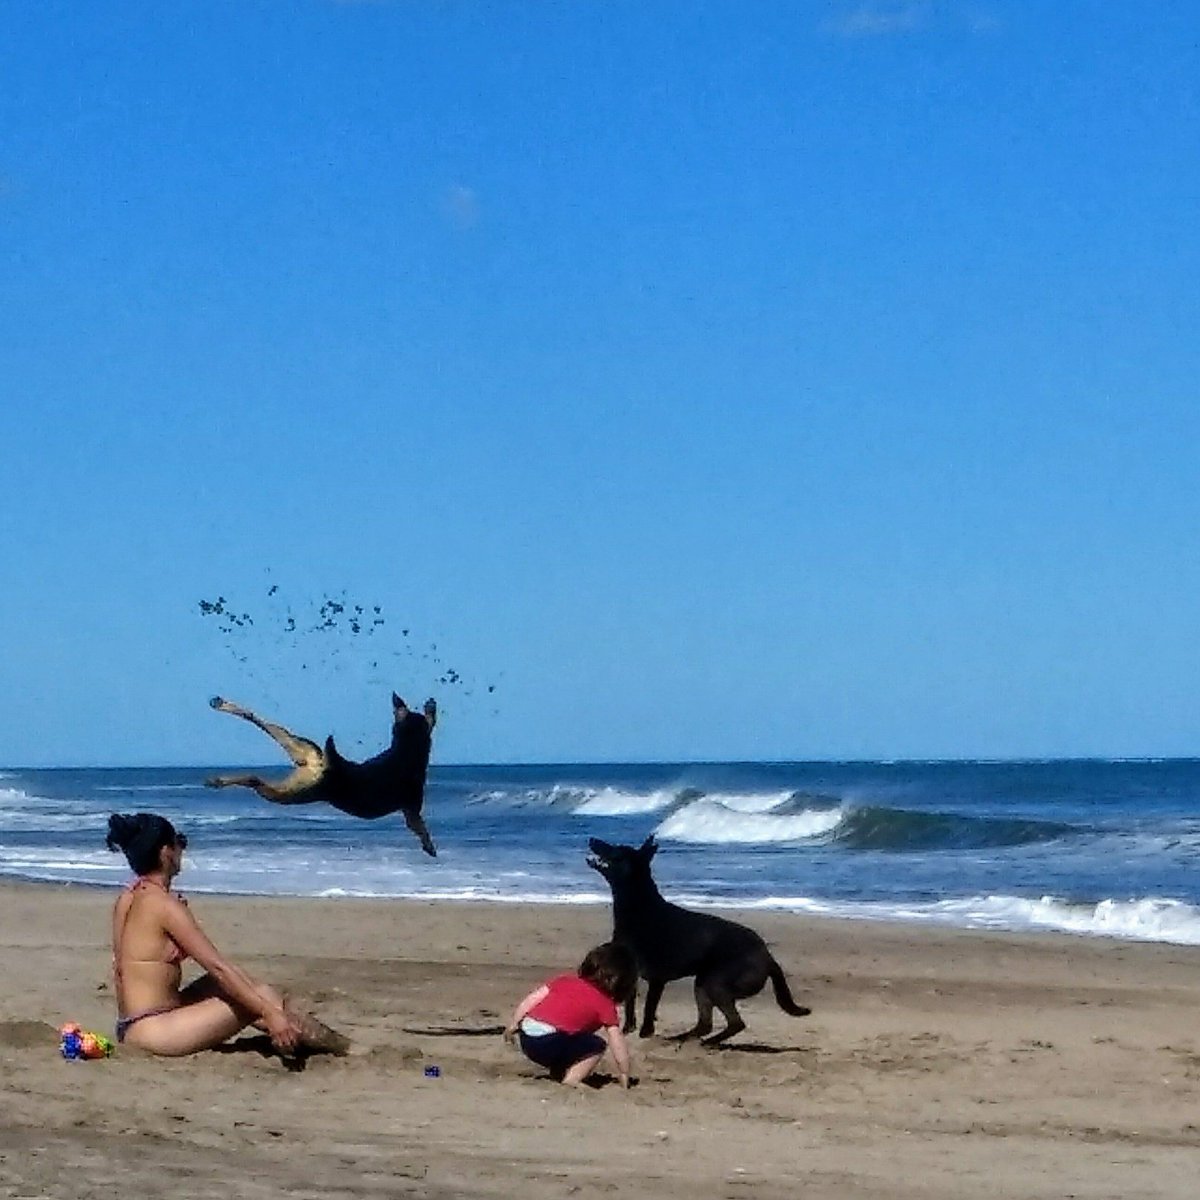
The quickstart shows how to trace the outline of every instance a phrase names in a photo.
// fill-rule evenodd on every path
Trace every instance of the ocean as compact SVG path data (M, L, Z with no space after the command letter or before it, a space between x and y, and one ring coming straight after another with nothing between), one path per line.
M209 791L201 768L0 770L0 877L119 886L129 875L124 859L103 846L109 812L158 811L190 835L182 891L276 895L410 897L510 902L607 903L607 886L585 863L588 837L637 844L653 833L660 844L654 872L665 895L691 906L761 908L831 916L1011 930L1056 930L1085 935L1200 945L1200 761L854 762L431 767L424 813L440 850L437 861L423 856L399 817L361 823L322 806L282 808L237 789Z

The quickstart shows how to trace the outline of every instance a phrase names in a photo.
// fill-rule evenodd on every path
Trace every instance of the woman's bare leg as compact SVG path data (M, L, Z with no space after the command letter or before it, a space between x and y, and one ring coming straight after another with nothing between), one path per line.
M182 1056L213 1048L223 1043L253 1022L253 1017L222 998L214 996L158 1015L143 1018L129 1027L124 1040L126 1044L163 1056Z
M248 1027L263 1029L262 1022L252 1014L226 999L211 976L203 975L182 990L183 1003L179 1008L137 1021L127 1032L125 1042L162 1056L182 1056L214 1048ZM300 1045L306 1048L339 1055L347 1054L350 1044L348 1039L307 1013L292 1008L285 995L269 985L259 985L271 1002L282 1007L301 1027Z

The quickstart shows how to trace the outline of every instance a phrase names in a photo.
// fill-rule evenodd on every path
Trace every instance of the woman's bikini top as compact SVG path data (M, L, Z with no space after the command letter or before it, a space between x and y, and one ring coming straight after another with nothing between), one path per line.
M126 903L125 913L117 936L114 943L113 968L115 978L119 981L121 976L120 955L120 948L132 903L131 897ZM177 966L184 962L189 955L167 934L168 946L167 956L161 960L166 965ZM129 896L148 887L153 887L163 891L167 890L155 880L140 876L126 885L125 893ZM180 901L186 905L186 899L179 897Z

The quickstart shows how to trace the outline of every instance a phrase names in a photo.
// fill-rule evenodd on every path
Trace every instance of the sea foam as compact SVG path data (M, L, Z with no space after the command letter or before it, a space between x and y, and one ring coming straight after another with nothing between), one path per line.
M836 808L784 813L738 808L714 798L707 798L691 803L668 816L655 830L655 835L662 840L697 844L758 844L803 841L823 836L835 829L844 818L843 810Z
M700 895L684 895L671 897L688 906L782 911L832 917L946 925L950 927L1025 932L1041 931L1185 945L1200 945L1200 908L1177 899L1150 897L1123 900L1105 899L1095 903L1078 903L1047 895L1036 899L1012 896L994 895L911 903L825 900L815 898L775 895L749 900L730 899L716 902Z

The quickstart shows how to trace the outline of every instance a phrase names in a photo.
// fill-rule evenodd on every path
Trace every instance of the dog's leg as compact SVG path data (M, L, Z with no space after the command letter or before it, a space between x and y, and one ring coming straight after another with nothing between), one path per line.
M264 720L251 711L218 696L211 699L210 704L215 710L237 716L251 723L264 732L280 745L288 756L297 767L317 771L324 767L324 753L320 747L310 740L294 734L282 726Z
M242 787L250 788L257 791L261 787L266 786L264 780L254 775L220 775L207 778L204 785L211 788Z
M723 980L705 979L705 990L711 998L709 1006L709 1025L711 1029L711 1012L713 1003L720 1010L727 1021L726 1028L711 1037L702 1037L702 1044L706 1046L716 1046L744 1030L746 1026L737 1009L734 994ZM698 979L697 988L699 992L700 983Z
M272 784L256 775L218 775L204 781L210 787L252 787L263 799L275 804L307 804L311 799L304 793L320 779L325 769L325 753L317 744L269 721L265 721L249 709L215 695L209 702L218 712L237 716L255 726L280 745L295 765L295 770L286 778Z
M245 787L252 789L263 799L280 804L302 804L311 803L318 799L311 791L312 777L306 772L297 769L284 779L274 784L253 775L228 775L211 777L205 780L205 786L212 788Z
M693 1038L704 1038L711 1033L713 1022L712 1017L714 1005L712 999L698 978L694 986L694 993L697 1009L697 1023L693 1028L675 1036L668 1040L679 1042L687 1041Z
M645 1038L653 1035L655 1028L655 1021L657 1009L665 987L665 980L649 980L644 1004L642 1022L638 1037Z
M248 721L264 731L283 748L296 768L284 779L274 783L268 782L255 775L216 776L205 781L207 786L217 788L240 786L251 788L262 798L274 803L289 804L307 803L316 798L307 793L320 778L325 769L325 759L323 750L311 741L293 734L283 727L263 720L251 711L220 697L213 697L209 703L216 710L234 715Z
M437 851L431 836L420 814L407 810L403 810L404 819L407 826L419 840L423 851L431 857L437 857Z
M635 986L625 1001L624 1008L624 1019L622 1030L626 1034L633 1032L636 1027L636 1006L637 988L635 981Z

